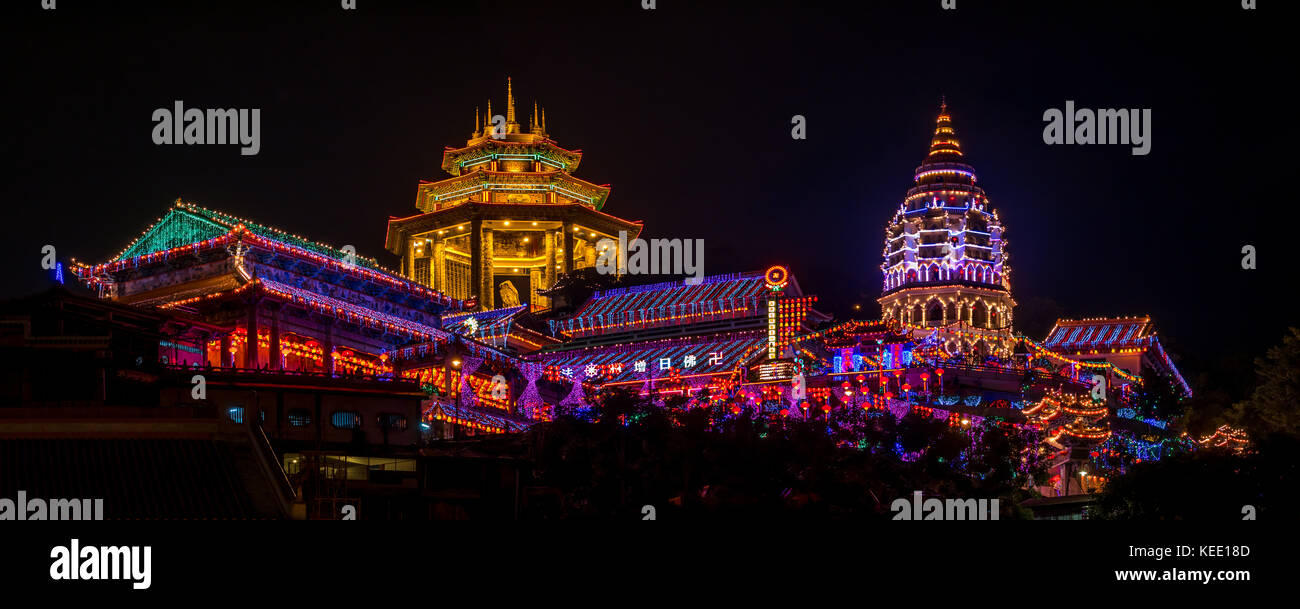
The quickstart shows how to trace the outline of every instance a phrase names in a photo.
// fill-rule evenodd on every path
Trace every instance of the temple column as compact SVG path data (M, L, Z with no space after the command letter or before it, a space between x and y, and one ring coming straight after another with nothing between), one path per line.
M573 227L570 222L566 221L562 224L561 247L562 266L561 271L567 273L573 270L572 264L574 247L573 231Z
M199 365L202 366L208 362L208 344L211 339L211 333L204 330L198 330L197 339L199 342L199 346L202 356Z
M542 277L542 269L533 268L529 270L529 289L531 293L526 295L525 299L529 304L529 311L537 310L540 304L541 296L537 295L537 291L541 285Z
M433 250L433 256L431 261L430 280L436 290L448 295L452 295L446 284L446 246L444 237L437 236Z
M323 372L328 376L333 376L335 364L334 355L334 318L328 318L324 320L324 336L322 341L323 365Z
M279 320L281 308L280 303L273 303L268 306L271 318L269 353L269 366L271 370L283 370L283 364L281 350L281 337L279 327Z
M246 350L244 354L243 367L249 369L257 369L259 365L258 330L258 299L249 300L247 311L246 332Z
M548 289L554 285L556 275L555 260L555 238L552 232L548 230L544 233L544 264L541 270L542 272L540 289ZM537 296L538 306L549 307L549 298L542 296Z
M482 261L482 219L475 218L471 221L470 238L470 281L468 297L478 296L481 305L485 305L486 300L481 292L481 287L483 282Z
M483 310L488 310L496 308L495 303L496 294L494 288L494 232L488 228L483 228L481 240L482 251L481 256L482 262L480 296L480 302Z
M220 337L220 341L218 365L222 368L230 368L234 367L233 356L231 352L232 342L231 333L227 332L223 332Z

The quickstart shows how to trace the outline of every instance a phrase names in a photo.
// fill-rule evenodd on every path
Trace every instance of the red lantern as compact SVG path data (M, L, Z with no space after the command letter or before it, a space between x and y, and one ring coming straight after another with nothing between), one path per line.
M937 368L935 371L936 375L941 376L944 374L944 370L941 368Z
M788 408L784 408L780 409L779 414L783 417L789 416L789 412L790 412Z
M924 380L928 380L930 374L922 372L924 373L921 373L920 377L924 382Z
M902 385L902 389L905 393L911 390L911 385L906 383Z
M831 411L831 406L827 405L823 405L822 408L823 412L828 413Z

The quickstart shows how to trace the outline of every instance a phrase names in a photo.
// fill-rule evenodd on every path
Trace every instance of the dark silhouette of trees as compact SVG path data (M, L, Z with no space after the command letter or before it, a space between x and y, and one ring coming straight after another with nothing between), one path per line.
M642 505L654 505L658 518L727 519L757 519L775 517L823 518L892 518L889 503L916 491L962 498L1001 497L1006 508L1025 479L1017 469L1031 448L1026 440L992 422L979 431L988 444L975 449L965 432L927 417L909 416L896 423L890 414L839 404L827 416L815 407L807 420L797 408L788 417L757 415L751 410L733 411L732 403L695 396L694 406L681 396L669 396L664 407L656 407L630 389L600 391L592 422L567 415L530 431L536 451L535 484L557 488L565 498L564 518L640 518ZM896 452L896 446L918 455L914 462L904 461Z
M1254 438L1261 438L1276 434L1300 437L1300 328L1291 327L1281 344L1270 348L1264 357L1255 359L1258 383L1249 398L1234 405L1228 416L1232 423L1243 428Z

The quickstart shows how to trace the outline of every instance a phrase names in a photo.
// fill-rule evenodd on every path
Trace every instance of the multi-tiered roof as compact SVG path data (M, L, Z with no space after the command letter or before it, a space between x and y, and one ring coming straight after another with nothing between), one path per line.
M973 167L966 162L945 104L941 107L928 155L915 170L914 183L886 229L883 265L885 294L915 285L963 285L1009 291L1008 269L1002 227L984 190L976 185L977 177Z
M421 213L411 217L389 219L387 249L400 254L410 234L477 216L486 218L501 214L527 215L533 219L567 219L610 235L626 230L631 238L640 233L640 225L601 212L612 190L608 184L596 184L573 176L582 158L582 151L562 148L551 139L547 127L545 109L535 104L526 126L518 121L512 84L508 78L505 116L493 115L490 100L484 117L476 111L475 128L464 146L444 149L441 169L452 176L444 180L419 182L415 206ZM498 209L505 205L516 205L516 209ZM484 208L489 205L497 206L490 211Z

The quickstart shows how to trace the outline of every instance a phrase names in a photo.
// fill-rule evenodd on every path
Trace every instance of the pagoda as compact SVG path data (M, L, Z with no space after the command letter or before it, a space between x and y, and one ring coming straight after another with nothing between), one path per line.
M942 332L946 349L953 353L1006 353L1014 343L1011 332L1013 301L1011 294L1004 229L984 190L978 186L974 169L966 163L945 103L941 107L928 155L915 170L914 182L885 230L882 270L884 287L879 301L884 319L921 333Z
M602 212L611 190L608 185L598 185L573 176L582 158L582 151L562 149L549 136L545 112L534 102L526 127L518 122L512 84L507 78L506 114L493 116L490 100L485 118L476 113L475 128L464 146L444 150L441 169L452 176L439 181L418 183L415 205L420 214L388 220L386 248L402 257L402 274L453 298L476 301L482 310L529 305L532 311L548 308L548 299L537 292L553 286L560 274L596 265L599 244L603 238L619 242L619 232L626 232L628 241L640 234L641 225Z

